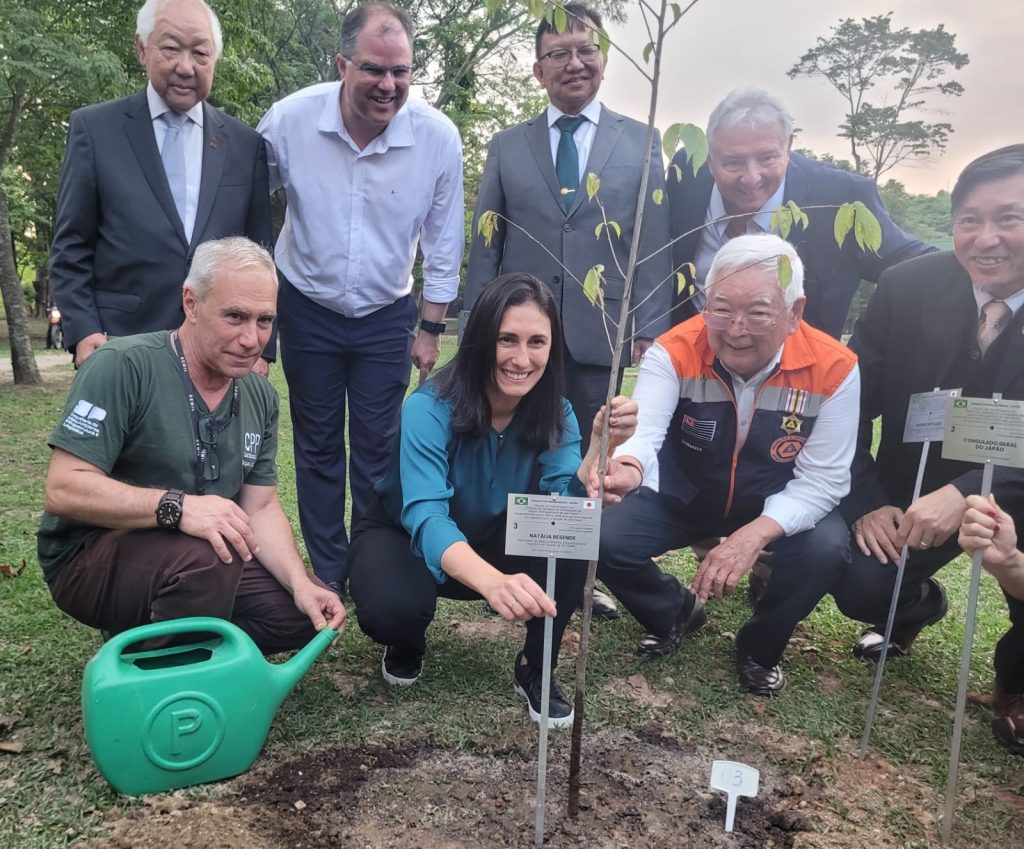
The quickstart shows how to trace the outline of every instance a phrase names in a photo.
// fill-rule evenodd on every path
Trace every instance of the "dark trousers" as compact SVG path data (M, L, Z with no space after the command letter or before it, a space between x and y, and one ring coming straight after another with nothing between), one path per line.
M412 336L417 310L409 296L360 319L347 318L315 303L282 279L279 297L279 325L283 367L289 389L300 525L314 571L322 580L343 583L347 578L348 535L345 526L346 470L352 499L352 528L363 515L372 497L372 483L384 473L410 376ZM345 435L346 418L351 456L347 458Z
M880 630L884 629L894 587L897 568L895 564L881 564L872 556L865 556L855 546L850 567L833 594L838 607L847 616L873 626ZM913 626L925 621L938 611L942 600L934 593L928 593L926 581L961 553L955 534L943 546L925 550L911 550L908 555L894 622L895 626ZM1006 595L1012 628L997 643L994 658L996 678L1003 690L1012 693L1024 693L1024 601Z
M566 379L566 396L572 405L578 424L581 435L581 455L585 455L589 446L594 419L599 409L605 402L609 383L610 367L591 365L576 362L567 351L565 357ZM618 390L622 385L623 371L620 369L616 385Z
M893 563L882 564L873 556L865 556L856 545L852 549L850 566L833 593L836 603L842 613L850 618L881 628L886 624L898 566ZM955 533L943 546L924 550L911 550L908 554L895 621L895 625L912 626L928 619L938 610L941 600L935 593L928 593L927 580L961 552Z
M354 532L350 553L350 589L359 626L364 633L378 643L421 652L425 650L427 629L435 615L438 597L461 600L479 600L481 596L465 585L451 578L438 585L422 558L411 552L409 534L390 523L379 502L375 502ZM553 665L557 663L558 647L567 624L581 595L586 575L586 562L558 560L554 598L558 610L553 622ZM469 541L475 552L504 574L526 573L544 590L546 586L547 559L504 555L504 521L489 539ZM544 618L534 618L527 621L524 654L528 663L542 668Z
M264 653L296 649L308 643L316 633L309 619L295 607L292 597L256 559L245 563L237 557L228 565L221 561L207 541L173 530L149 529L141 530L111 530L92 539L52 580L49 587L57 607L86 625L116 633L141 625L194 616L206 616L227 619L247 633Z
M672 576L661 571L651 558L671 550L682 548L709 536L726 536L756 517L723 520L699 517L678 500L642 487L638 492L604 511L601 524L601 551L598 576L648 632L662 636L669 632L689 591ZM796 625L813 611L820 600L831 592L842 575L849 558L849 532L838 512L831 512L811 530L778 539L768 547L773 553L772 573L763 597L736 637L738 657L749 657L766 668L778 664Z

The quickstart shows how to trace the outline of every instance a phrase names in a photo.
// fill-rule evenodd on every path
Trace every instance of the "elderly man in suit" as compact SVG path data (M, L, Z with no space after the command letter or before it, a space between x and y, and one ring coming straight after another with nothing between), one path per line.
M674 318L678 322L698 313L705 303L703 285L714 254L728 239L746 233L770 232L771 212L792 200L801 207L837 207L843 203L860 201L877 216L883 232L880 252L860 249L851 238L840 248L833 235L834 209L810 210L808 228L793 227L788 237L798 250L806 270L805 288L807 301L803 319L838 339L861 279L876 281L884 269L933 249L901 231L890 219L873 181L791 152L794 121L780 101L762 90L740 90L731 92L712 112L707 129L709 160L694 175L684 150L678 153L673 162L668 183L674 263L678 270L693 262L696 268L696 296L677 305Z
M619 268L624 270L631 240L645 149L646 126L609 110L597 100L606 62L595 37L602 24L600 14L580 3L567 4L567 28L559 33L544 19L537 29L534 74L549 96L550 106L536 118L497 133L490 145L477 202L476 217L493 210L513 223L501 222L489 245L478 235L471 242L464 305L469 310L486 284L501 273L528 271L548 284L558 302L568 348L567 367L568 397L585 432L607 394L614 324L618 320L624 282ZM668 311L671 305L668 250L638 268L632 302L637 305L632 326L632 359L635 364L654 338L668 328ZM653 191L664 188L659 136L654 134L640 254L643 258L669 242L665 207L652 202ZM600 208L584 191L585 175L592 172L601 179L599 195L608 219L619 224L622 236L595 236L595 227L603 221ZM581 284L588 270L599 263L605 267L604 314L587 300Z
M932 575L960 553L956 536L966 509L966 497L980 490L981 470L977 465L944 459L934 450L930 453L919 498L912 500L920 451L901 442L910 395L939 388L960 389L965 396L988 397L997 392L1010 400L1024 398L1024 169L1024 143L987 153L965 167L951 194L954 251L920 257L885 272L849 345L859 356L863 383L858 451L854 459L852 488L840 509L852 525L853 559L845 578L833 594L842 613L871 625L853 649L857 657L879 658L901 547L908 544L909 552L888 656L904 656L921 630L946 614L946 593ZM1018 514L1023 504L1017 471L996 466L992 492L1009 512ZM882 437L875 459L870 452L875 418L882 416ZM1024 689L1019 679L1014 679L1014 693Z
M196 247L205 241L239 234L268 247L272 237L266 154L262 139L250 128L205 103L222 48L221 26L204 0L146 0L137 16L136 51L149 79L145 91L73 112L58 195L50 271L55 302L61 311L65 337L78 367L110 337L174 328L183 318L180 290ZM255 369L266 375L267 360L259 360ZM273 339L263 356L273 358Z

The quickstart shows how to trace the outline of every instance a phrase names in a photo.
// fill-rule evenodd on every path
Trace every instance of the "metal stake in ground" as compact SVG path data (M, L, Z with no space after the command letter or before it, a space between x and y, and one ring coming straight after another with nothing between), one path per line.
M981 495L987 498L991 491L994 464L1024 468L1024 401L1003 401L1001 394L994 394L991 399L965 398L951 399L946 421L942 453L943 458L984 464ZM969 674L983 555L979 549L972 559L972 571L965 620L954 722L942 832L942 845L949 845L952 827Z
M544 841L548 723L550 706L550 692L553 631L553 617L546 616L544 626L542 688L540 720L540 731L538 753L538 770L536 800L536 816L534 842L535 846L541 846ZM554 557L547 557L546 590L549 597L554 597L557 562Z
M979 548L972 557L972 567L958 681L957 699L954 717L954 725L949 764L945 805L943 817L942 842L945 847L949 845L953 820L967 691L981 573L984 552ZM992 462L987 462L984 467L981 491L982 496L987 498L991 491L993 467Z
M907 443L919 441L920 437L924 438L911 504L919 498L931 440L942 438L946 398L950 393L944 393L936 386L932 393L921 393L912 397L909 405L903 441ZM877 709L881 685L908 553L908 546L904 543L901 552L879 660L876 669L873 689L861 742L859 757L863 759L866 754Z

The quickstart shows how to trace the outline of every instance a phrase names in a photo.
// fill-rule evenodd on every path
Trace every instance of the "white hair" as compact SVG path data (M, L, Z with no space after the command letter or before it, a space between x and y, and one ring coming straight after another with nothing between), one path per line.
M214 278L222 266L228 266L233 270L240 270L253 267L262 268L276 281L276 268L272 258L266 249L245 237L235 236L204 242L198 246L194 254L188 275L183 284L183 288L191 288L200 302L210 293Z
M145 46L155 27L160 7L171 0L146 0L137 15L136 35ZM217 16L209 5L203 0L193 0L205 10L209 17L214 44L216 58L220 58L223 51L223 40L221 27Z
M795 248L788 242L773 234L764 233L738 236L730 240L716 253L706 279L705 291L709 292L719 280L731 274L753 267L759 267L771 272L779 284L786 308L791 309L794 303L804 295L804 266ZM777 269L780 256L787 256L790 262L792 273L789 285L784 287L778 277Z
M767 92L759 89L744 89L731 91L715 108L709 118L707 133L708 144L713 148L713 139L719 129L743 129L752 130L770 128L777 128L784 143L788 141L794 130L794 120L781 101Z

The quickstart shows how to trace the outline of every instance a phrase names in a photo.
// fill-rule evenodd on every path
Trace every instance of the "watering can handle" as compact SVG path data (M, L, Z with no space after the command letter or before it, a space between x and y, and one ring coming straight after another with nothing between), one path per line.
M171 636L184 633L215 633L227 642L238 643L240 636L249 639L245 633L228 621L214 617L188 617L149 624L130 629L114 636L103 647L105 651L119 656L127 646L147 639Z

